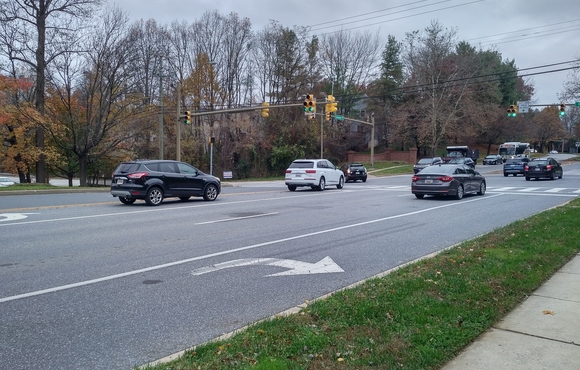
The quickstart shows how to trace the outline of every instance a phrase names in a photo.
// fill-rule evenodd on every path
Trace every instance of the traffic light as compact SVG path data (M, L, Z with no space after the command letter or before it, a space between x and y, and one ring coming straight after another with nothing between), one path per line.
M329 95L327 99L328 99L329 103L329 111L332 113L337 112L338 108L337 107L337 103L335 97L331 95Z
M326 116L326 120L329 121L332 113L337 111L337 104L334 97L332 95L328 95L326 99L325 110Z
M559 111L560 116L564 116L565 114L565 104L561 104L560 107Z
M316 101L313 95L311 94L307 94L304 101L303 106L304 104L303 111L304 111L306 116L311 119L314 118L316 111Z
M262 111L261 116L265 118L269 116L269 108L266 108L270 105L269 104L268 102L263 102L262 106L264 107L260 110Z
M517 113L517 106L515 105L510 105L510 106L507 112L507 116L510 117L516 117Z
M190 123L190 111L185 111L184 117L184 121L185 125L191 124Z

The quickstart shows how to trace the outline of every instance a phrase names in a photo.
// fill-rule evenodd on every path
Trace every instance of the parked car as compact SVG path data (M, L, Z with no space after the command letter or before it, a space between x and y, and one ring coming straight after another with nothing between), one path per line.
M348 163L341 166L340 170L343 172L346 182L352 181L357 182L355 181L360 180L365 183L367 179L367 171L363 164L359 163Z
M431 158L423 158L418 161L414 166L413 170L415 174L417 173L424 168L431 165L438 164L443 162L443 159L440 157L433 157Z
M525 177L527 181L533 178L537 179L544 178L548 178L554 180L557 176L560 180L563 176L563 169L560 163L555 159L551 157L545 157L541 158L535 158L528 162L525 168Z
M427 167L412 177L411 189L413 194L420 199L426 195L445 196L453 196L457 199L462 199L465 194L470 193L475 193L479 195L484 195L486 191L486 182L485 177L469 166L461 164L441 164Z
M524 175L525 171L525 165L531 160L525 156L521 158L509 158L504 162L503 169L503 175L506 177L510 175L510 174L514 176L520 175Z
M468 166L472 168L473 169L475 169L475 162L472 158L468 157L457 157L449 160L445 163L452 164L463 164Z
M300 159L292 162L289 167L285 172L285 183L290 191L295 191L297 187L310 187L321 191L325 190L327 185L336 185L337 189L342 189L344 185L345 179L343 172L329 161L325 159Z
M132 204L138 199L144 200L149 205L156 206L162 203L164 198L177 197L184 202L193 196L202 197L207 201L214 201L221 191L221 182L219 178L204 173L198 169L186 163L170 160L135 160L121 163L115 170L112 177L112 184L109 192L124 204Z
M10 179L7 177L0 177L0 187L5 187L15 185L15 182Z
M501 156L499 155L487 155L483 160L483 165L490 164L488 165L493 165L502 164L503 162L503 160Z
M548 153L552 154L558 154L558 151L557 150L553 150Z

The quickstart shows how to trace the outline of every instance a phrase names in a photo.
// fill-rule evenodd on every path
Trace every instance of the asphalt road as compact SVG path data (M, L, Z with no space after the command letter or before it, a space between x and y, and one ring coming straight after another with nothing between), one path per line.
M147 207L143 201L128 207L106 193L0 196L0 364L6 369L128 369L166 356L367 278L568 201L580 195L580 163L565 166L564 179L528 182L522 177L503 177L500 166L476 166L487 176L488 190L485 196L468 196L461 200L428 197L419 201L410 192L410 175L370 179L365 183L349 183L341 190L331 188L323 192L304 190L289 192L281 182L248 183L225 188L214 203L195 198L187 202L168 200L158 207Z

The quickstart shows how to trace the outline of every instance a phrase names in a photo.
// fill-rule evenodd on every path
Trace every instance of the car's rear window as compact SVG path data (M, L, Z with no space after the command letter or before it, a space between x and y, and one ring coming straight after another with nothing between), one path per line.
M313 168L314 166L314 162L312 161L295 161L290 164L289 168Z
M137 172L139 169L141 165L140 163L121 163L117 168L114 173L130 173Z
M456 166L437 165L433 165L427 167L420 171L421 174L442 174L451 173L455 171Z
M432 163L432 159L430 158L423 158L418 161L418 164L428 164Z
M514 158L516 159L508 159L504 162L507 164L522 163L522 160L520 159Z
M350 167L353 168L362 168L365 167L361 164L351 164Z
M548 161L546 160L535 160L528 163L531 165L548 165Z

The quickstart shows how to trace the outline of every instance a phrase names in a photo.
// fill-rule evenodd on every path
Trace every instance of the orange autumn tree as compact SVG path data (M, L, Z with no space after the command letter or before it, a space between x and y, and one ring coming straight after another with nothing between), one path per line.
M14 79L0 74L0 140L3 142L0 146L0 169L9 172L18 174L21 183L31 183L31 172L42 151L36 146L35 132L36 128L36 121L39 117L38 112L28 102L20 101L19 92L28 90L32 87L32 83L24 79Z

